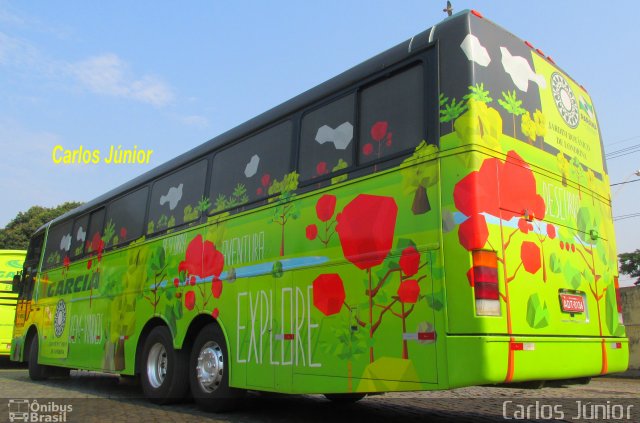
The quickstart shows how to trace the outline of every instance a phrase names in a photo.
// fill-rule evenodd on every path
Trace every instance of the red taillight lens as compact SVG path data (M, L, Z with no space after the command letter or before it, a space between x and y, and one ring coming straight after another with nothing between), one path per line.
M623 312L622 307L622 302L620 293L618 277L614 277L614 283L617 306L617 310L619 314Z
M497 265L498 261L496 251L480 250L474 250L472 253L472 265L471 274L473 283L476 306L476 315L483 315L500 316L500 300Z

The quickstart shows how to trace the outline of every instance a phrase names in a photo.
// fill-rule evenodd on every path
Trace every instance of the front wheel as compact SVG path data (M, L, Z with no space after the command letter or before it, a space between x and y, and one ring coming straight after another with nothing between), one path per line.
M149 334L145 342L143 352L143 359L141 371L141 381L143 392L148 399L157 404L165 404L180 401L186 397L188 391L187 366L188 356L185 350L174 350L171 335L167 328L159 326L153 329Z
M215 412L229 411L239 406L239 401L245 394L244 390L229 387L229 356L224 336L219 326L215 323L210 323L201 330L195 341L191 354L189 369L191 392L196 402L202 409Z
M31 380L44 380L49 377L48 366L39 364L38 361L38 354L39 344L38 335L36 334L32 339L30 345L28 363L28 370L29 376Z

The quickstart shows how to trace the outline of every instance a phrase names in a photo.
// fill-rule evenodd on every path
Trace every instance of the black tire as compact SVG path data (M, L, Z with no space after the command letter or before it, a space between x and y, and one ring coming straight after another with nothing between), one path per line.
M49 370L48 366L39 364L38 361L38 355L39 343L38 336L36 333L31 340L29 351L28 364L28 368L29 376L31 380L46 380L49 376Z
M345 405L352 404L364 398L367 395L363 393L345 393L341 394L324 394L325 397L333 403L341 405Z
M192 396L200 408L207 411L218 412L230 411L240 406L240 401L246 394L245 390L230 387L228 377L229 373L228 368L229 356L224 336L219 326L215 323L210 323L200 330L192 349L189 368L189 377Z
M182 401L188 393L188 379L187 375L188 361L188 352L183 349L179 350L174 349L171 335L167 327L159 326L151 330L145 341L140 369L140 379L143 391L147 399L158 404L168 404Z

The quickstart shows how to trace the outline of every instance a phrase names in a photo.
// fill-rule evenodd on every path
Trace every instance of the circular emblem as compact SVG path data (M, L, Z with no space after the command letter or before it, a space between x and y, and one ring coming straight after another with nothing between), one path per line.
M560 74L554 72L551 77L551 84L552 92L555 104L560 114L567 125L571 128L577 128L579 121L579 108L574 94L566 79Z
M55 333L56 337L60 337L63 333L66 321L66 304L62 299L58 301L54 318L54 325Z

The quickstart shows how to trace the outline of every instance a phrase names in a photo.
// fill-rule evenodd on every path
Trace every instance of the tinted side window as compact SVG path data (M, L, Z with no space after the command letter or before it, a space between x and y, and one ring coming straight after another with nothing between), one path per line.
M34 260L37 262L39 259L41 253L44 240L44 233L31 238L29 245L27 254L24 262L29 262L31 265Z
M366 88L361 92L360 103L360 146L359 157L362 164L417 147L426 136L424 129L424 97L423 68L420 64Z
M89 220L89 214L87 214L75 220L71 234L72 237L71 242L71 248L70 250L72 259L83 254L85 242L87 237L87 232Z
M47 236L45 255L43 266L47 268L54 267L62 265L65 257L69 257L71 245L71 239L72 221L68 221L51 227Z
M86 241L85 242L85 252L90 253L98 250L99 244L102 238L103 225L104 223L105 210L106 209L102 208L96 211L95 211L90 214L90 218Z
M143 234L143 230L147 201L148 188L145 187L124 196L115 201L108 206L105 224L105 228L102 237L105 248L113 246L137 239Z
M264 131L220 152L214 157L210 198L212 199L214 212L239 206L275 194L281 186L285 175L290 172L290 159L292 128L292 122L288 121Z
M211 206L209 199L204 197L204 191L208 161L204 160L163 178L154 183L152 190L147 233L153 233L196 220Z
M354 135L355 93L342 98L304 115L302 122L299 163L301 180L306 180L336 172L352 165L353 139Z

